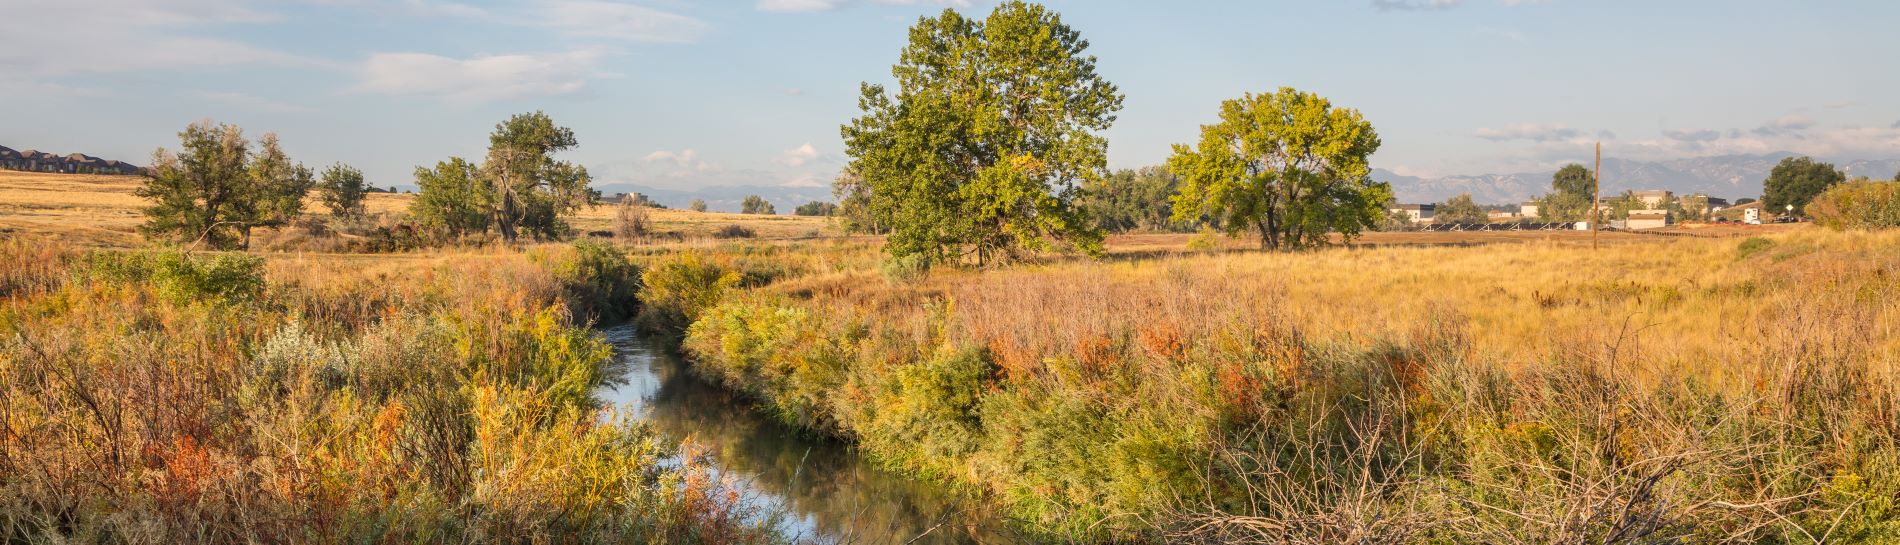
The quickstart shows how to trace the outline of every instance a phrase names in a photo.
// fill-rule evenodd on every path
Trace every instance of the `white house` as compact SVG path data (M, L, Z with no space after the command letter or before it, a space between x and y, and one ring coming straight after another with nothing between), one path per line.
M1427 223L1433 220L1435 204L1397 204L1388 209L1391 213L1397 214L1401 213L1406 215L1414 223Z

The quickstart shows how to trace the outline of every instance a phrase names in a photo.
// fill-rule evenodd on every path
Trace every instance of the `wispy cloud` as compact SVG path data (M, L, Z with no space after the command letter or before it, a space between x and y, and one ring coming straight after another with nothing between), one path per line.
M1663 130L1663 136L1671 140L1690 142L1707 142L1716 140L1722 137L1721 131L1703 129L1705 130Z
M799 167L810 163L818 158L819 154L813 145L808 142L798 147L784 152L777 158L776 162L782 165L790 167Z
M1785 116L1765 124L1752 130L1754 134L1762 136L1780 136L1797 135L1802 132L1813 127L1816 123L1812 119L1801 116Z
M1372 0L1371 5L1379 11L1433 11L1454 8L1462 4L1461 0Z
M497 55L459 59L423 53L380 53L372 55L360 68L358 90L372 93L443 98L451 103L463 104L541 96L566 95L581 92L590 78L596 75L600 53L596 50L576 50L562 53Z
M848 7L855 4L864 3L857 0L759 0L756 5L759 11L789 13L814 12L830 11ZM972 5L971 0L873 0L869 3L893 5L939 4L960 7L968 7Z
M237 41L202 36L202 29L209 26L264 24L282 20L281 16L255 8L253 4L236 0L71 0L27 7L9 6L0 18L0 71L19 77L58 77L63 75L244 65L288 65L321 66L324 62ZM96 19L109 13L111 24L72 24Z
M675 43L696 41L707 29L707 24L695 18L631 3L596 0L552 0L545 3L545 8L537 11L545 14L544 24L571 36L645 42L668 42Z
M1543 142L1566 141L1577 139L1585 135L1583 131L1561 125L1527 124L1518 124L1499 128L1480 128L1475 131L1474 136L1491 141L1522 141Z
M275 100L237 92L219 91L208 91L197 94L202 98L252 111L272 113L309 113L315 111L311 108L287 103Z
M696 150L688 148L680 151L660 150L652 152L645 156L643 160L648 163L665 164L670 165L680 171L703 172L710 170L712 165L699 159Z

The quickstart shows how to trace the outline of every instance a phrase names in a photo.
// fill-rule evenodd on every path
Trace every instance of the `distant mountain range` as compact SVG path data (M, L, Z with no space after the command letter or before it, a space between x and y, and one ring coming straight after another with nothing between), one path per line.
M61 155L33 150L16 151L4 146L0 146L0 169L45 172L95 174L115 174L130 175L143 173L144 167L116 160L108 160L79 153Z
M1756 155L1727 155L1649 162L1606 158L1603 163L1603 192L1607 196L1627 190L1663 189L1680 194L1702 193L1729 199L1760 196L1762 182L1777 163L1796 154L1782 152ZM1435 177L1406 176L1375 168L1372 179L1391 183L1398 201L1406 203L1424 203L1441 202L1462 193L1470 193L1477 202L1492 204L1518 203L1549 192L1555 170L1509 174L1458 175ZM1891 179L1900 168L1900 159L1830 161L1849 176L1865 176L1875 179Z

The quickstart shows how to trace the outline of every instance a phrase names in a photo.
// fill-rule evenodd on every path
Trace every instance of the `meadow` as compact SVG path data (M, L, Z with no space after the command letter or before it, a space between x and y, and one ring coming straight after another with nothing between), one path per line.
M144 243L137 230L146 219L141 210L150 203L134 194L143 179L131 176L79 175L25 172L0 170L0 234L31 235L79 246L123 248L137 248ZM774 216L691 211L678 209L648 209L648 220L655 235L667 240L708 240L721 228L738 224L762 238L804 238L842 234L825 218L782 215ZM369 193L365 200L369 226L396 226L417 196L409 193ZM265 229L257 249L269 251L305 251L330 249L303 228ZM580 233L614 229L616 205L601 204L584 208L567 221ZM330 212L314 194L305 201L305 210L318 218ZM327 238L350 239L349 235L326 233Z
M780 419L854 442L884 463L986 496L1051 540L1264 543L1885 543L1899 538L1900 457L1895 424L1900 235L1802 229L1763 237L1718 239L1670 237L1591 250L1587 244L1556 242L1457 248L1380 247L1283 254L1240 252L1027 265L999 271L826 270L710 297L649 300L649 308L683 304L684 345L702 374L758 398ZM716 254L649 268L649 290L659 272L720 267Z
M1026 533L1052 542L1323 543L1884 543L1900 540L1899 406L1900 234L1776 226L1671 230L1676 236L1605 234L1594 250L1588 233L1378 233L1352 246L1291 253L1257 253L1244 241L1198 244L1192 235L1112 236L1104 259L1052 257L987 270L907 267L884 258L876 237L808 236L826 221L658 211L656 224L679 232L744 220L761 227L757 240L671 239L429 249L382 254L184 252L142 247L124 202L14 189L0 193L0 535L19 542L301 541L788 542L762 514L725 500L737 491L708 467L662 463L676 453L592 395L614 373L596 325L630 318L681 347L694 373L753 401L764 416L842 441L887 467L995 507ZM371 210L396 214L403 195L374 194ZM110 193L110 183L63 176L70 189Z
M447 253L373 262L162 250L84 250L31 237L0 240L0 540L17 543L401 542L771 543L784 540L756 514L728 501L732 484L693 462L662 464L670 454L643 425L595 401L595 389L611 377L609 350L589 320L626 311L611 289L634 284L634 270L619 252L601 246L550 247L521 252Z

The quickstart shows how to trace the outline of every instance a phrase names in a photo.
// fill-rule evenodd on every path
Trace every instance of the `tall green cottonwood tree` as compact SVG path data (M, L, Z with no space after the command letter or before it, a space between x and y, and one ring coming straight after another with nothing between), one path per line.
M1087 253L1100 252L1102 234L1073 203L1083 181L1098 179L1106 174L1106 140L1097 133L1110 127L1123 102L1117 88L1096 73L1094 57L1083 54L1089 45L1055 13L1038 5L1007 0L978 22L948 9L935 18L922 18L910 31L910 40L892 71L897 83L894 94L881 85L863 84L859 105L864 114L842 128L852 171L866 198L865 209L874 224L891 228L886 247L893 256L921 256L937 262L954 263L973 258L979 265L1051 248L1052 242L1063 242Z
M267 134L258 141L258 150L254 153L239 127L205 121L191 124L180 134L180 150L177 154L161 149L155 153L152 177L135 193L156 203L145 210L149 220L141 229L148 235L174 238L188 242L201 240L212 248L248 248L252 227L283 225L301 213L303 197L315 183L311 170L290 160L282 151L274 134Z
M365 199L369 189L360 170L348 165L338 163L324 169L321 174L321 181L319 185L319 197L330 210L333 217L341 219L360 218L366 215Z
M1764 183L1762 202L1767 212L1779 214L1792 204L1795 214L1803 214L1806 206L1813 198L1832 186L1845 181L1845 175L1829 163L1816 161L1809 157L1790 157L1784 159L1774 167Z
M1381 140L1357 110L1333 107L1330 101L1315 94L1284 88L1274 93L1247 96L1222 103L1219 123L1203 126L1200 144L1195 147L1177 143L1169 163L1171 171L1182 178L1179 193L1174 198L1173 217L1180 222L1204 215L1213 216L1231 237L1249 229L1258 232L1262 249L1294 249L1328 243L1328 233L1339 232L1348 240L1378 223L1383 215L1382 205L1392 198L1388 184L1370 181L1368 157L1378 149Z
M421 192L411 210L421 223L455 235L484 232L492 225L510 242L524 233L535 238L550 239L563 237L570 229L560 217L599 202L599 192L589 187L591 179L585 168L552 158L554 153L573 148L578 144L571 130L554 124L550 117L540 111L516 115L497 125L490 137L490 146L484 162L478 167L455 156L431 169L418 166L415 176Z
M1580 164L1571 163L1566 165L1553 174L1552 185L1552 192L1537 200L1541 219L1554 222L1565 222L1582 220L1588 216L1596 191L1594 175L1589 169Z
M434 168L416 167L415 179L420 191L409 209L419 224L429 227L435 232L459 237L466 234L485 232L489 226L494 190L481 175L478 167L459 157L452 157L448 160L440 162Z
M560 238L569 228L560 218L599 201L599 192L589 187L591 178L584 167L553 159L552 154L578 146L571 129L558 126L544 112L519 114L498 125L490 137L490 146L483 170L493 190L491 220L506 241L515 241L522 231L537 238Z

